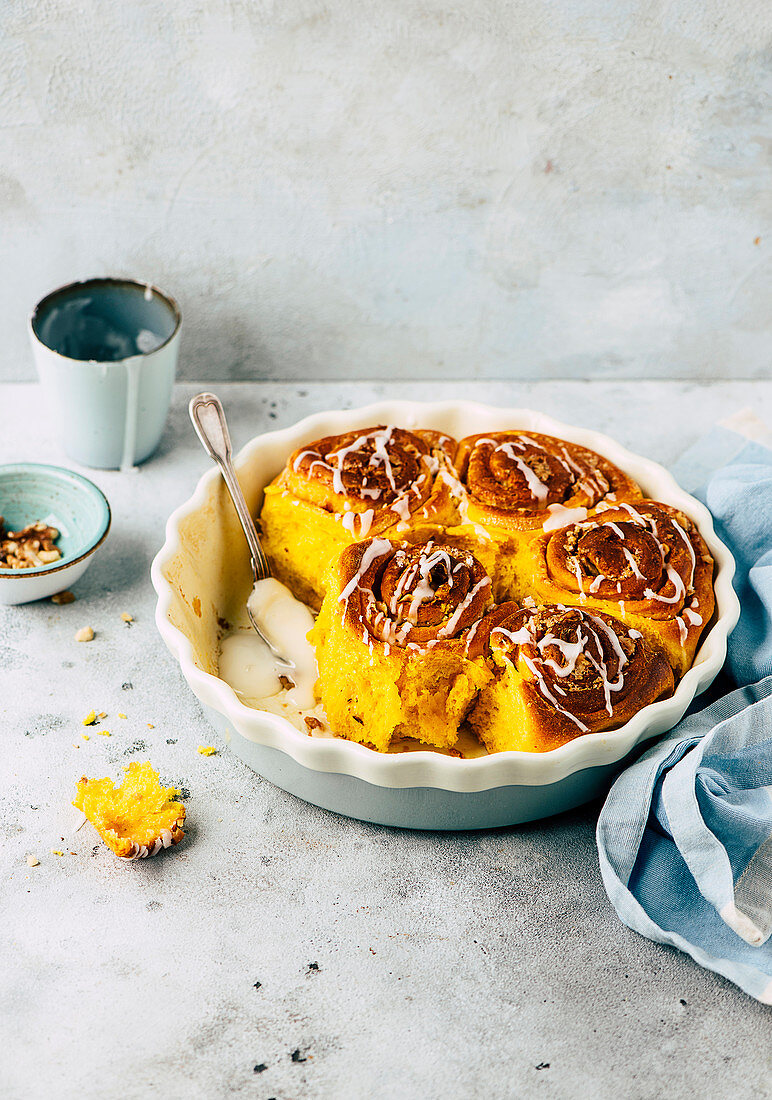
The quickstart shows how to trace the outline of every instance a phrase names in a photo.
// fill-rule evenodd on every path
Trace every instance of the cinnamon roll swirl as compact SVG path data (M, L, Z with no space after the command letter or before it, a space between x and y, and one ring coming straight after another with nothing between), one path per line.
M588 510L606 500L633 500L640 497L640 489L620 469L599 454L571 442L535 432L501 431L470 436L461 440L455 455L455 464L463 491L461 510L464 529L472 528L485 547L481 556L496 579L496 597L520 599L529 593L518 559L530 538L559 517L583 518Z
M321 611L310 637L316 649L319 672L317 691L334 732L386 752L394 739L409 737L440 748L452 748L458 737L458 729L479 690L490 676L483 663L466 657L465 636L491 606L491 580L475 557L464 549L434 541L397 543L381 537L347 547L331 568Z
M522 609L511 603L497 606L467 635L468 654L471 659L482 658L493 672L493 680L482 690L468 718L472 727L491 752L511 750L542 752L551 750L583 734L618 728L644 706L673 692L674 676L663 654L651 648L639 631L604 613L556 604Z
M326 437L294 451L281 474L266 488L260 520L264 546L274 574L315 609L321 605L320 579L330 559L352 543L387 532L395 532L398 537L419 525L446 524L456 522L457 510L451 490L452 478L446 476L456 441L438 432L419 430L414 432L391 426L378 426Z
M692 664L699 640L714 612L713 560L694 523L679 510L658 502L647 500L600 509L585 520L542 535L533 545L533 571L535 595L540 598L602 609L615 614L644 634L652 644L663 648L679 676Z

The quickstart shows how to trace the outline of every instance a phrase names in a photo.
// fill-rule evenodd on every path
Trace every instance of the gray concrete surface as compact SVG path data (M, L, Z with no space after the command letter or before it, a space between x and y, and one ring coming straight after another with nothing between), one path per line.
M0 271L9 272L0 299L1 378L33 378L23 321L37 299L56 285L96 274L152 279L179 298L185 317L182 377L265 378L498 377L759 377L768 370L770 271L768 53L769 13L764 0L612 0L464 0L391 0L384 4L336 0L130 0L4 0L0 7Z
M0 1094L4 1100L119 1100L251 1098L258 1100L399 1100L538 1097L643 1100L772 1096L772 1018L767 1010L686 957L642 939L621 925L601 888L594 843L596 805L535 825L467 835L419 834L366 825L330 815L281 792L250 772L215 739L155 630L148 568L170 510L187 497L208 462L192 436L184 408L193 386L181 386L162 451L136 474L92 473L114 506L113 532L68 607L41 604L0 610ZM772 383L490 384L443 386L442 395L530 406L614 434L628 446L667 463L722 415L748 404L772 421ZM187 794L188 834L180 848L139 864L119 864L70 804L79 775L116 775L122 764L146 757ZM220 385L237 443L317 409L395 395L396 386ZM0 386L0 460L62 460L50 442L35 386ZM83 739L82 719L91 708L106 711L112 737ZM399 396L435 398L437 386L400 384ZM92 644L76 644L73 633L88 623L98 632ZM197 755L199 743L218 743L216 757ZM120 619L125 610L136 618L129 628Z

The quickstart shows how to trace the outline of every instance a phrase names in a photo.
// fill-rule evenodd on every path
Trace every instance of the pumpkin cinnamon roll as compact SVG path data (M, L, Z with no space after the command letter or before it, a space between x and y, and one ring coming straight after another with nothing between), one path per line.
M460 724L490 673L482 662L467 658L465 637L491 606L491 580L478 560L467 550L440 542L396 542L380 537L347 547L330 569L320 615L309 637L315 646L319 670L317 691L334 733L387 752L393 740L408 737L439 748L453 748Z
M462 521L465 529L472 527L484 545L481 556L487 567L497 575L496 598L520 598L528 594L527 578L518 567L518 559L533 534L569 515L578 520L602 501L634 500L642 496L637 485L609 460L582 446L550 436L532 432L501 431L474 435L461 440L455 456L455 464L463 490Z
M275 576L290 587L296 596L317 609L322 599L321 579L329 562L348 545L390 531L398 538L417 526L457 522L457 507L451 487L454 479L447 476L456 441L441 433L421 430L409 431L391 426L378 426L326 437L298 449L290 457L282 473L266 488L260 518L264 547Z
M662 648L679 677L693 662L697 645L714 611L713 560L695 524L681 511L656 501L644 500L601 509L577 523L543 534L532 545L532 573L535 598L593 607L613 613L642 632L652 645Z
M469 715L469 723L490 752L513 750L545 753L583 734L619 728L645 705L673 692L674 676L663 654L651 648L639 631L604 613L556 605L521 609L511 602L497 606L468 634L468 657L485 660L494 675L492 681L483 689Z

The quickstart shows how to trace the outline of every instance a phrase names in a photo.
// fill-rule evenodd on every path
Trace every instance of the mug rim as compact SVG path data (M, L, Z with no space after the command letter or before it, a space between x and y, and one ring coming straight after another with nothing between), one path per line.
M136 287L146 292L148 288L162 299L170 309L174 320L173 330L163 342L149 351L140 351L133 355L120 360L109 361L116 363L124 362L129 358L145 358L156 353L169 344L179 334L182 318L180 308L174 297L162 290L153 282L124 277L110 277L106 276L76 280L53 289L41 298L34 307L28 318L28 329L32 338L50 353L73 363L100 363L98 359L77 359L63 354L43 341L35 327L39 312L45 306L58 296L75 289L93 286L106 286Z

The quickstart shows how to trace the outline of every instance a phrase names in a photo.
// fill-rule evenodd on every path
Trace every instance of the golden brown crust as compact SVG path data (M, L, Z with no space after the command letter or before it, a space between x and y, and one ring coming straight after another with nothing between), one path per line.
M281 485L298 499L311 503L339 516L352 538L366 538L415 517L430 521L433 514L430 502L441 468L450 464L456 442L442 433L420 430L414 432L392 426L381 425L323 438L298 449L291 455L280 478Z
M585 733L619 728L644 706L672 692L675 679L664 655L651 648L639 632L607 614L557 605L521 609L514 604L501 604L482 620L467 643L470 660L480 656L493 668L499 682L508 673L508 689L524 698L533 750L543 752ZM488 689L482 689L483 702Z
M467 492L470 512L477 523L516 530L529 530L541 527L552 506L571 508L590 508L607 499L637 499L641 495L637 485L609 460L591 450L558 438L534 432L501 431L468 436L460 441L454 460L460 480Z
M342 553L338 569L340 592L344 621L355 633L382 644L413 649L445 643L460 638L491 607L491 581L479 561L467 550L432 540L424 543L393 542L383 537L352 545Z
M682 512L660 502L646 500L598 510L586 520L540 536L534 548L534 573L539 596L620 611L625 620L642 627L653 641L658 638L671 655L672 664L680 673L690 663L700 638L714 611L713 573L715 564L695 524Z

